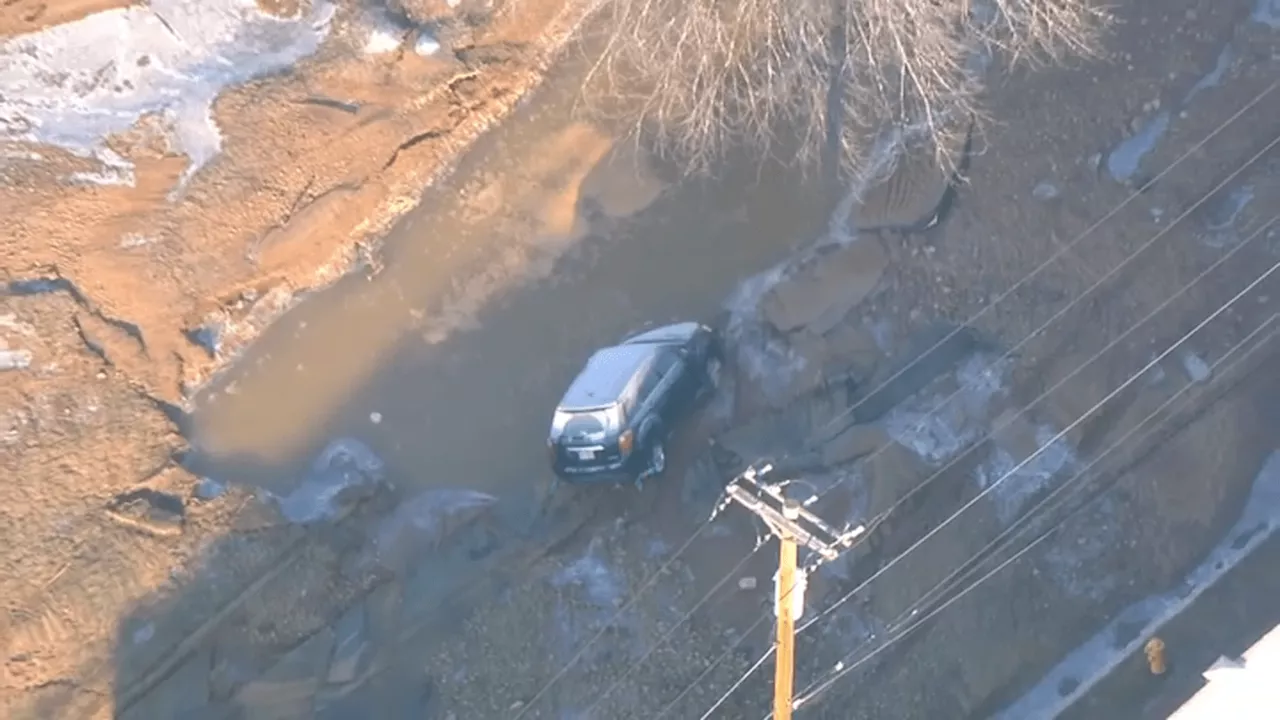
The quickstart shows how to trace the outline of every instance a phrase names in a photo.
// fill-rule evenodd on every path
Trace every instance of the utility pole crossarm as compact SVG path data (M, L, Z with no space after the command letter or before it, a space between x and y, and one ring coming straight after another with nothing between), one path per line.
M804 570L797 568L797 546L802 545L827 561L833 560L866 530L863 526L844 532L837 531L799 502L785 497L779 485L760 482L759 476L770 471L770 465L758 470L752 468L733 480L726 488L726 504L735 502L760 518L779 539L780 552L775 587L775 613L777 617L773 716L774 720L791 720L793 707L794 654L795 624L802 614L807 580Z

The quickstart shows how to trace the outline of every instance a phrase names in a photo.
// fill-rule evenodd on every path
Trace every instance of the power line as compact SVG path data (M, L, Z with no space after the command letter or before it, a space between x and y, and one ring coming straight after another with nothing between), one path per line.
M1074 421L1038 447L1035 451L985 488L941 522L826 609L800 627L797 633L804 631L839 608L955 520L1006 481L1085 420L1143 376L1165 358L1229 308L1241 298L1271 276L1280 266L1278 262L1224 303L1117 387L1085 411ZM1088 365L1138 327L1144 324L1258 236L1278 218L1272 218L1229 252L1202 272L1096 355L1079 367ZM1025 407L1024 411L1034 405L1039 399ZM977 446L972 444L966 454Z
M1065 245L1061 245L1054 253L933 345L916 356L839 414L822 425L815 434L822 433L847 417L913 368L1050 266L1142 194L1146 187L1162 179L1280 86L1280 81L1274 81L1269 87L1218 125L1203 138L1158 173L1142 188L1136 190ZM568 672L608 630L692 545L716 517L713 512L665 562L644 581L628 600L613 615L534 695L511 720L520 720L531 711L550 688L565 676ZM1264 150L1253 157L1121 263L1122 267L1147 248L1263 154ZM1038 335L1117 270L1110 272L1002 356L1006 357ZM866 537L896 508L911 497L914 490L870 523ZM933 415L962 392L957 391L937 404L926 416ZM805 502L815 502L845 481L841 480ZM873 458L888 448L886 443L868 455ZM761 549L758 544L738 566ZM691 616L687 612L676 625L681 624ZM710 598L710 594L694 606L699 607ZM922 486L937 478L936 474L924 482ZM1279 136L1267 149L1280 142Z
M806 690L796 702L797 709L810 702L828 689L838 680L867 662L963 597L1058 531L1075 513L1088 506L1087 502L1060 519L1012 556L1003 561L936 608L918 619L850 665L843 665L853 654L848 655L836 667L830 677ZM1190 383L1108 448L1099 459L1107 455L1195 384ZM1235 346L1217 362L1210 368L1215 372L1222 363L1265 328L1273 323L1280 315L1273 315L1256 330ZM1255 351L1269 343L1280 331L1274 330L1233 363L1232 367L1245 360ZM1150 429L1143 439L1151 435L1158 428L1158 424ZM1099 461L1095 460L1085 467L1085 472ZM1078 473L1072 480L1080 478Z
M1221 305L1192 329L1167 348L1132 375L1117 387L1082 413L1065 428L1037 447L1035 451L998 478L957 510L953 512L941 523L936 525L904 550L896 555L869 577L848 592L832 605L796 630L797 634L804 632L820 620L830 615L860 592L871 584L921 546L939 533L981 500L989 495L1021 470L1045 451L1063 438L1081 423L1099 410L1105 405L1144 375L1173 352L1182 344L1231 307L1237 301L1264 281L1280 267L1278 262L1239 292L1228 301ZM1200 273L1171 296L1119 336L1108 344L1077 368L1061 382L1056 384L1055 388L1050 388L1050 392L1084 368L1095 361L1103 354L1117 345L1137 329L1153 318L1168 306L1213 271L1262 234L1265 229L1276 222L1276 217L1264 223L1245 240L1237 244L1221 258ZM928 479L924 483L930 482L962 457L969 454L981 443L974 443L950 461ZM1044 393L1020 411L1019 416L1049 394ZM1280 142L1279 136L1270 145ZM1253 162L1251 159L1244 167ZM1007 427L1005 423L1001 428Z
M1258 230L1249 239L1239 244L1172 296L1161 303L1158 307L1080 365L1073 371L1020 410L1017 414L985 436L984 440L998 433L1035 405L1047 397L1104 354L1112 349L1139 327L1147 322L1214 269L1219 266L1260 234ZM1164 228L1159 231L1136 251L1096 282L1079 297L1082 297L1095 289L1153 244L1157 240L1206 202L1241 173L1280 142L1279 135L1261 150L1248 159L1216 186L1204 195ZM934 481L961 459L969 454L982 443L973 443L964 451L950 460L942 467L896 502L889 509L872 520L869 527L872 531L890 514L921 489ZM1010 474L1015 473L1064 435L1072 430L1074 426L1093 413L1105 402L1119 392L1118 390L1084 413L1072 426L1065 429L1012 470ZM899 561L907 553L917 547L930 537L932 532L913 545L857 587L840 602L843 603ZM711 670L728 656L727 651L677 697L677 701L701 681ZM934 532L953 521L957 516L983 496L979 495L936 528ZM798 633L803 632L815 622L833 609L831 609L812 619L799 628ZM933 408L930 413L934 413L957 395L957 391ZM762 615L750 628L747 635L763 622L766 616ZM1059 312L1047 323L1032 333L1033 336L1063 313ZM988 492L1010 475L1006 474L984 492ZM867 457L872 458L888 446L882 446ZM829 488L810 500L819 499L833 488Z
M819 620L828 615L898 563L907 555L932 537L1014 474L1072 430L1078 424L1098 410L1106 403L1170 353L1178 346L1218 315L1223 312L1242 295L1250 290L1276 270L1276 265L1248 286L1229 302L1221 306L1193 330L1185 335L1166 351L1151 361L1119 387L1081 414L1079 418L1040 447L1028 457L1002 476L924 536L896 556L826 610L800 627L797 633L803 632ZM1138 327L1144 324L1233 255L1257 237L1268 227L1275 222L1275 217L1266 223L1217 261L1146 316L1081 365L1063 380L1068 380L1081 370L1117 344ZM929 482L953 464L955 460L966 455L981 443L975 443L924 482ZM682 697L728 655L728 651L678 696ZM1045 393L1023 408L1019 415L1044 398L1049 393ZM767 616L763 615L748 630L747 635L762 623ZM1262 154L1260 153L1240 167L1246 167ZM1263 152L1280 141L1278 136ZM1059 382L1050 392L1063 383ZM740 680L735 687L741 684Z
M1206 317L1193 328L1152 359L1138 371L1105 396L1028 456L954 512L847 594L842 599L802 627L802 631L833 611L947 526L1036 458L1048 448L1060 440L1108 402L1130 386L1185 342L1232 306L1237 301L1272 275L1280 266L1279 261ZM1200 274L1109 345L1108 350L1134 330L1152 318L1240 249L1246 245L1247 241L1237 245L1228 253ZM1261 234L1261 229L1250 236L1249 241ZM1262 227L1270 226L1274 219Z

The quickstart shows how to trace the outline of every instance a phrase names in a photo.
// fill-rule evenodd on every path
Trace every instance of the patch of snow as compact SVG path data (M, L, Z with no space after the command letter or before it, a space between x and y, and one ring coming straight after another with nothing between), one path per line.
M614 608L622 604L626 589L622 580L615 571L609 568L602 556L602 544L599 538L594 538L584 554L554 574L551 579L552 584L558 588L577 587L581 589L590 603L598 608Z
M384 11L373 10L364 17L363 28L367 34L363 49L364 54L377 55L393 52L402 46L409 33L409 28L403 26Z
M949 399L950 393L930 392L918 394L894 408L883 420L884 428L895 441L910 449L927 462L936 466L941 465L984 436L993 401L1005 394L1005 382L1012 363L1007 359L992 359L983 355L975 355L966 360L954 373L959 392Z
M437 488L425 491L402 503L378 525L372 536L371 551L368 558L395 572L407 574L419 560L430 551L438 548L445 539L483 511L497 503L497 497L478 491L459 488Z
M194 494L198 499L207 501L215 499L225 493L226 489L226 485L207 477L200 479L195 488Z
M1242 186L1234 189L1225 196L1216 200L1209 206L1204 219L1206 232L1201 239L1204 245L1216 249L1224 248L1239 241L1239 236L1235 228L1236 221L1245 208L1255 197L1253 186Z
M1209 365L1200 357L1194 353L1188 351L1181 354L1182 365L1188 376L1193 382L1202 383L1210 378L1212 371Z
M1256 478L1249 498L1239 519L1200 565L1191 570L1178 585L1163 593L1150 596L1124 609L1091 638L1071 652L1023 696L994 716L998 720L1015 720L1057 717L1085 695L1127 658L1136 652L1166 623L1197 600L1202 594L1280 529L1280 451L1271 454ZM1131 627L1137 630L1122 633Z
M146 643L154 637L155 633L155 627L153 623L147 623L132 633L132 641L134 645L140 645Z
M632 610L619 614L627 596L628 584L621 572L611 566L603 537L595 536L584 552L552 574L548 580L559 596L552 611L551 653L556 664L566 663L584 649L584 644L593 639L607 625L613 628L610 643L596 643L586 647L586 653L577 665L578 672L591 672L590 668L606 658L614 656L621 650L634 662L645 653L643 624ZM561 707L558 714L581 712L578 708Z
M148 4L110 10L0 42L0 141L51 144L83 156L98 158L104 167L102 174L91 173L72 178L84 182L132 182L132 167L104 146L105 137L131 129L144 115L159 115L179 148L191 160L175 192L221 150L221 136L212 116L212 102L225 88L286 68L315 51L326 36L336 7L331 1L317 0L307 17L287 21L262 12L253 0L152 0Z
M283 516L291 522L306 524L336 517L342 510L340 499L346 493L384 481L385 468L382 460L365 444L350 438L339 438L328 445L315 460L307 477L291 492L284 496L268 495L276 501Z
M41 154L27 150L12 148L0 148L0 160L17 160L35 162L40 161L44 159Z
M415 54L425 57L434 55L441 49L441 45L436 38L426 31L422 31L415 42L414 47Z
M98 170L74 172L66 179L75 184L89 184L105 186L122 186L133 187L136 183L136 179L133 164L108 147L93 148L90 152L76 152L75 154L96 160L100 166Z
M1273 29L1280 29L1280 0L1257 0L1253 11L1251 14L1251 20L1256 23L1265 25Z
M158 239L152 236L135 233L128 233L120 239L119 247L123 249L137 248L155 243Z
M397 28L379 27L370 31L363 50L366 54L375 55L390 53L398 49L404 40L405 33Z
M20 370L28 368L33 360L33 356L30 351L21 349L14 350L6 349L0 349L0 371L11 370Z
M1112 178L1119 182L1130 181L1139 171L1143 158L1152 151L1167 131L1171 120L1169 112L1161 112L1144 123L1138 131L1117 145L1107 157L1106 166Z
M760 384L766 395L772 395L785 389L795 376L804 370L804 361L781 340L772 334L766 324L759 319L757 310L764 294L784 276L788 265L782 264L744 280L726 302L729 318L725 332L727 344L735 354L738 366L743 370L746 377Z
M1034 186L1031 193L1034 198L1041 200L1049 200L1058 197L1060 193L1059 189L1052 183L1047 181L1043 181Z
M869 331L879 350L887 355L892 355L894 348L894 327L892 321L885 318L875 320L867 319L865 323Z
M1220 52L1216 60L1214 68L1207 74L1195 83L1183 100L1184 104L1188 103L1199 93L1210 88L1219 86L1228 71L1236 61L1237 55L1231 44L1227 44Z
M994 486L992 494L995 500L999 518L1007 525L1017 519L1027 504L1048 488L1062 473L1071 471L1079 465L1077 455L1065 438L1055 438L1058 432L1045 425L1036 427L1037 454L1019 468L1019 462L1006 449L997 447L989 460L975 469L975 479L983 490Z

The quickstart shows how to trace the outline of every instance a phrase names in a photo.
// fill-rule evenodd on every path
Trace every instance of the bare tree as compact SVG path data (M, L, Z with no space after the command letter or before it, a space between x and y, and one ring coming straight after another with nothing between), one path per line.
M652 135L659 149L673 154L693 170L703 169L730 147L744 145L762 156L781 155L805 168L825 164L829 170L857 174L866 170L870 140L887 131L912 134L942 150L957 147L953 136L964 133L973 117L981 117L979 97L987 61L998 53L1007 61L1055 61L1092 52L1109 15L1092 0L603 0L610 17L607 46L589 78L589 97L610 97L609 105Z

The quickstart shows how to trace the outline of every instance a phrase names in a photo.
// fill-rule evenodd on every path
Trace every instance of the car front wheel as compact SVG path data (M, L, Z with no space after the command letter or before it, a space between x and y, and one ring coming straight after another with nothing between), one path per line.
M651 446L649 454L649 465L648 474L651 476L657 476L662 474L665 470L666 464L665 448L662 440L655 440Z

